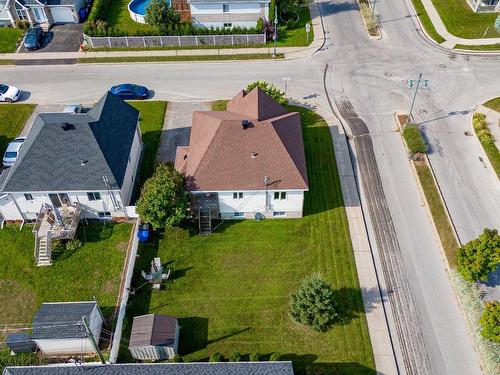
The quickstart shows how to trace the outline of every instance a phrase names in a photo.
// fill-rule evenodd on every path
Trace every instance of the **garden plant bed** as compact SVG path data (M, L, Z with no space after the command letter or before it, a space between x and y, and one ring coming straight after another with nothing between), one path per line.
M378 23L377 16L375 13L372 18L372 5L370 1L366 0L358 0L359 7L362 18L367 32L370 37L377 38L381 38L381 31Z
M8 104L2 103L0 106L0 154L3 156L9 142L13 140L21 131L24 127L28 119L36 106L35 104Z
M313 112L299 107L289 107L302 115L310 190L305 197L305 218L299 219L228 221L221 224L213 234L207 237L196 236L189 226L157 234L150 244L141 244L132 287L138 287L144 282L140 275L141 270L149 270L151 258L159 255L163 264L173 270L170 279L159 292L142 286L129 301L125 333L129 331L132 316L149 313L171 314L178 317L181 328L180 353L186 361L206 361L213 352L220 352L227 358L234 351L240 351L247 361L249 353L260 352L268 359L271 352L280 352L284 359L293 360L296 373L301 374L309 365L325 373L360 374L375 374L374 362L360 291L330 132L324 120ZM297 323L289 315L290 297L305 276L315 271L320 271L333 287L341 318L327 332L319 333ZM128 351L124 348L121 352L121 361L130 360ZM214 108L223 110L225 102L219 100Z

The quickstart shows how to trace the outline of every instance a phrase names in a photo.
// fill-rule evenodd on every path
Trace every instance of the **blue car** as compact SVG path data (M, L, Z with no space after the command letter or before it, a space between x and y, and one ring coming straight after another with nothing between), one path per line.
M136 99L141 100L146 99L149 95L149 91L146 87L134 84L126 83L127 84L122 84L111 87L110 92L115 95L125 100Z
M31 27L27 32L24 41L24 47L29 50L39 49L41 45L44 35L44 33L41 27L37 26L33 27Z

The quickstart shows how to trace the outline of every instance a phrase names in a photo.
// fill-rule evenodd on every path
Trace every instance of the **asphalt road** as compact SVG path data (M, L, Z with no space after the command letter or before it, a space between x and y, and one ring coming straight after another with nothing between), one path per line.
M384 37L378 41L368 39L355 0L338 0L320 2L328 39L324 49L311 57L299 60L213 63L190 63L0 67L0 79L28 91L25 100L42 104L93 103L113 84L130 81L148 86L155 91L154 98L175 101L190 101L229 98L251 81L266 80L284 88L284 78L288 78L288 96L328 108L323 86L324 65L329 64L326 86L330 96L347 98L369 133L370 142L354 142L355 152L369 152L364 156L371 174L377 165L379 177L362 174L364 202L369 203L369 189L377 185L375 197L382 199L386 207L366 211L374 251L382 259L389 255L398 262L383 266L384 277L390 293L401 293L400 300L412 301L414 307L399 306L390 325L397 348L399 364L402 373L463 374L480 374L479 363L446 272L438 240L425 208L393 117L394 111L408 111L413 93L403 81L416 78L421 71L429 82L429 89L418 93L414 114L416 121L422 125L431 147L430 159L461 240L466 241L474 237L486 226L500 228L500 184L489 164L479 162L486 157L477 139L463 134L469 128L470 109L492 96L500 96L500 59L496 57L467 56L443 51L427 42L418 32L407 2L378 2L377 6ZM428 368L415 363L418 357L428 359ZM361 155L355 155L355 161L361 172ZM405 353L406 346L416 348L412 354ZM407 323L396 323L398 313ZM390 284L394 276L401 284ZM390 237L392 246L386 246Z

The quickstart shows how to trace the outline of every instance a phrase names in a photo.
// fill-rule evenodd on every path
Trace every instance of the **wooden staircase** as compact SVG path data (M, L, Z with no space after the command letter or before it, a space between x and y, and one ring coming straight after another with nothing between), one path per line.
M51 245L50 234L48 231L47 234L38 238L38 249L37 266L48 266L52 265L51 252Z
M212 229L211 222L211 210L208 208L204 207L199 209L199 233L202 235L207 235L211 234Z

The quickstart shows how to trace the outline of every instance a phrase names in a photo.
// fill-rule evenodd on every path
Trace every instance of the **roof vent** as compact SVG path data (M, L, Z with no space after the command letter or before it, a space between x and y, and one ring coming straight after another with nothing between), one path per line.
M185 160L189 157L188 156L186 153L183 157L183 160Z
M251 154L251 158L254 159L256 158L257 154L258 153L252 152Z
M73 124L65 123L62 126L62 127L64 131L73 130L75 129L75 126Z
M88 162L88 160L85 160L81 159L81 166L85 166Z
M243 129L248 129L250 125L250 124L249 120L242 120L242 123L241 121Z

